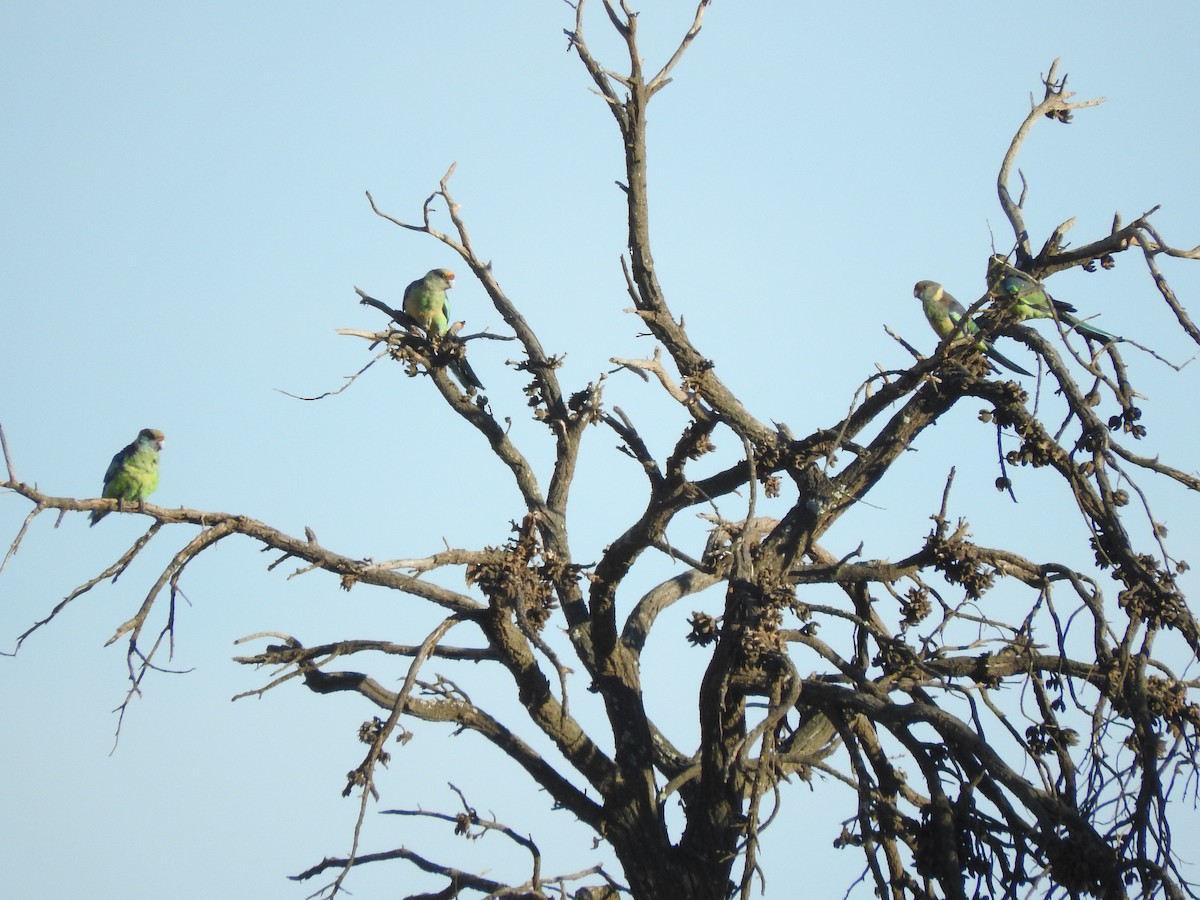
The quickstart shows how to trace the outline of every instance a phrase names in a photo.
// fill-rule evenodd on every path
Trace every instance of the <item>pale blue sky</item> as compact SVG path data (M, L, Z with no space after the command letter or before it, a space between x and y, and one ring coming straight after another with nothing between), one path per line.
M446 169L476 245L551 352L566 352L565 387L576 391L618 357L651 352L625 297L618 261L625 240L620 139L563 35L571 10L546 3L9 3L0 8L0 91L3 119L0 413L19 476L54 494L94 496L110 456L146 425L167 433L157 503L246 513L351 555L390 558L504 541L519 498L476 434L443 408L428 382L381 363L340 397L306 405L275 390L315 395L367 361L366 346L334 329L382 327L382 317L357 305L353 285L395 302L409 279L456 260L442 246L375 218L362 195L412 221ZM991 230L1008 245L993 186L1000 158L1055 56L1080 96L1109 98L1068 127L1040 122L1019 161L1031 184L1026 216L1037 241L1071 215L1079 244L1161 202L1160 232L1179 247L1200 243L1194 105L1200 8L1192 5L973 3L815 5L720 2L710 8L702 34L650 111L653 248L669 301L697 344L756 414L805 433L838 420L873 367L910 363L883 325L932 350L911 284L933 277L965 300L980 295ZM376 711L350 697L317 697L294 685L232 705L227 698L270 679L229 662L236 637L263 630L289 631L307 644L359 636L417 643L436 620L414 600L312 574L288 582L248 541L230 541L196 563L185 578L175 663L190 675L153 675L127 717L118 753L108 756L126 675L122 646L101 648L185 538L185 530L164 533L116 585L95 589L0 667L6 699L1 869L13 897L305 897L313 888L283 878L347 848L357 803L339 797L345 773L361 761L356 726ZM913 456L829 537L830 550L888 557L916 549L951 465L959 465L955 513L970 516L978 540L1081 566L1089 563L1075 520L1042 528L1058 487L1044 473L1017 471L1018 506L992 491L994 433L964 405L920 441ZM382 806L453 809L452 779L477 806L542 841L548 872L572 871L605 858L512 769L473 740L422 726L382 780ZM143 532L143 519L113 516L93 530L76 514L55 530L44 514L0 580L0 642L8 642ZM852 807L844 793L798 786L766 849L769 897L784 897L796 872L827 872L833 897L858 873L858 857L828 850L838 828L811 810ZM1177 361L1192 354L1132 256L1111 273L1063 275L1057 294ZM644 481L609 433L593 429L576 498L576 559L588 561L628 522ZM1196 366L1178 373L1132 355L1153 453L1194 470ZM694 679L704 656L681 641L692 608L716 609L719 596L681 604L652 636L647 667L670 678L648 702L686 746L694 740ZM475 845L372 814L363 850L405 846L468 869L521 872L526 861L494 837ZM479 341L470 352L494 405L547 476L550 452L541 427L528 422L512 345ZM609 378L606 400L627 410L661 454L682 418L654 388L623 374ZM644 3L642 55L656 68L691 20L691 2ZM1194 504L1180 492L1150 484L1178 556L1197 557ZM437 886L398 862L360 869L348 885L360 899ZM454 315L501 333L505 326L460 264ZM1164 262L1166 273L1195 312L1200 268ZM6 546L28 510L23 499L0 496L0 541ZM592 16L590 43L616 69L622 63L601 16ZM650 560L632 590L677 570ZM440 767L448 755L470 760L470 770ZM572 707L595 703L579 684Z

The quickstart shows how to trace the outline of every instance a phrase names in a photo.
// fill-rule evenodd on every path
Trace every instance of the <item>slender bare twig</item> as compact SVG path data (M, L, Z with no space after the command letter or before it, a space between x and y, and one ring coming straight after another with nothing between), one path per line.
M378 762L387 758L383 748L395 729L415 684L417 673L430 656L435 646L448 631L464 620L458 616L450 616L438 625L425 639L409 667L403 686L397 695L388 719L377 728L371 740L367 756L361 764L349 774L346 794L356 786L361 789L359 809L354 828L350 853L343 867L329 888L329 898L336 896L354 865L369 798L378 794L375 785L375 767Z
M2 425L0 425L0 450L2 450L3 455L7 472L7 481L14 482L17 480L9 449Z

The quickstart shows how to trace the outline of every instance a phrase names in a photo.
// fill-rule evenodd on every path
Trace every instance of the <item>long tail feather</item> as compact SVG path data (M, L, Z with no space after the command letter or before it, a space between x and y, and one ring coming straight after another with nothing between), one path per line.
M462 359L451 364L450 368L456 376L464 388L474 388L481 391L485 389L484 386L466 359Z
M989 347L986 354L990 359L1000 364L1010 370L1018 374L1032 377L1032 373L1008 359L994 349Z
M1103 343L1124 342L1124 338L1099 329L1071 315L1060 313L1060 319L1085 337Z

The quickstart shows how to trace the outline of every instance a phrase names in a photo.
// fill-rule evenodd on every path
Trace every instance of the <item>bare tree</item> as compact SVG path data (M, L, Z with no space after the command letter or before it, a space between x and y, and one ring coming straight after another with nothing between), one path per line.
M379 710L360 732L368 751L345 785L362 803L351 856L323 860L297 878L332 877L317 893L333 897L355 865L398 858L446 879L438 896L545 897L721 898L750 895L762 871L758 851L762 830L804 807L788 788L819 773L846 786L846 817L838 845L859 848L876 895L896 898L1014 896L1032 888L1051 896L1196 896L1180 873L1171 838L1172 801L1197 792L1198 681L1181 678L1164 660L1200 656L1200 632L1175 579L1187 564L1172 557L1138 479L1164 479L1197 491L1200 479L1132 446L1147 435L1122 351L1135 343L1087 341L1057 317L1055 341L1032 329L992 292L971 307L988 338L1002 334L1032 350L1041 369L1034 394L995 373L972 341L953 333L927 358L911 347L913 364L866 377L841 419L803 435L752 413L688 336L656 276L648 222L646 111L701 30L705 0L669 60L647 70L638 50L638 16L624 3L600 2L628 54L621 72L595 58L585 37L583 0L566 37L617 125L625 154L629 254L621 261L633 310L657 343L651 358L612 361L661 388L662 402L688 416L667 457L656 458L629 415L603 404L604 374L574 392L473 243L445 175L415 224L371 208L403 229L443 243L460 256L520 343L529 409L553 447L555 465L545 486L484 395L460 389L447 369L479 335L426 336L400 311L360 291L363 302L391 318L376 330L356 331L376 354L424 376L509 472L526 508L506 545L379 562L348 556L242 515L145 505L152 523L141 539L21 636L19 642L96 584L123 571L157 532L180 522L198 526L109 641L125 640L132 698L174 634L172 607L186 566L223 539L239 534L309 569L402 592L446 611L443 622L408 645L366 639L307 647L286 633L250 636L266 645L238 661L279 671L256 695L297 678L313 693L355 693ZM547 872L536 841L476 812L463 792L454 813L393 809L387 813L452 824L458 834L501 833L530 857L528 880L506 884L403 849L360 855L359 836L391 745L423 721L474 732L614 852L622 871ZM927 535L913 534L910 554L897 560L862 559L861 549L827 547L821 539L944 414L962 402L983 404L982 421L997 432L997 489L1013 491L1012 467L1039 466L1061 477L1075 503L1060 513L1095 555L1092 571L974 543L956 507L952 472ZM1031 128L1101 102L1073 100L1055 61L1003 159L996 185L1015 249L980 261L990 283L1009 272L1038 283L1067 268L1110 268L1123 253L1138 257L1186 336L1200 344L1200 335L1158 266L1162 257L1200 258L1170 245L1145 213L1074 249L1065 243L1066 221L1037 248L1024 222L1025 187L1013 197L1015 160ZM694 594L724 587L721 614L694 613L687 639L708 657L694 695L701 738L696 748L681 748L646 714L642 654L662 612ZM616 435L645 485L598 561L582 563L572 549L569 499L584 438L593 424ZM8 553L16 553L30 521L41 512L113 509L114 501L52 497L18 478L6 444L6 487L34 505ZM744 495L737 518L711 513L704 546L679 548L666 534L678 517ZM524 717L507 721L471 700L470 681L503 672ZM412 660L400 690L337 663L370 653ZM628 578L640 558L662 553L685 568L637 597ZM689 473L722 434L742 451L710 475ZM605 714L599 722L576 717L569 696L581 686L599 695ZM758 494L795 497L781 519L759 514ZM457 568L473 591L451 590L427 576ZM1002 581L1015 586L998 605L988 595ZM455 677L421 675L435 658ZM682 829L668 827L668 810L681 809Z

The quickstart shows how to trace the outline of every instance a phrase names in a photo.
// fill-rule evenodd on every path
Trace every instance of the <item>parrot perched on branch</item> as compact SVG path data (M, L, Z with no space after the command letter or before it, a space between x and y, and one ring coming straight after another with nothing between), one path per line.
M449 308L446 291L453 286L454 273L444 268L430 270L424 277L409 284L405 290L403 298L403 310L433 339L438 339L445 335L449 328ZM484 387L465 358L451 362L450 367L464 387L483 390Z
M123 501L135 501L142 507L146 498L157 488L159 480L158 468L159 452L165 437L163 433L155 429L147 428L141 430L135 440L121 450L113 457L104 477L102 497L117 500L119 510ZM93 510L90 516L90 526L94 525L108 514L109 510Z
M953 333L966 312L965 308L937 282L924 280L917 283L914 288L914 296L921 300L924 313L932 328L942 339ZM981 338L974 344L975 348L992 360L1021 375L1032 376L1030 372L1009 360L993 349L989 341ZM969 337L979 334L979 328L973 320L968 320L959 331Z
M1077 311L1073 305L1052 298L1041 284L1023 273L1016 273L1010 269L1010 273L993 283L989 290L994 297L1011 302L1012 308L1021 320L1041 318L1056 318L1086 338L1105 344L1125 341L1122 337L1106 332L1087 323L1071 314Z

